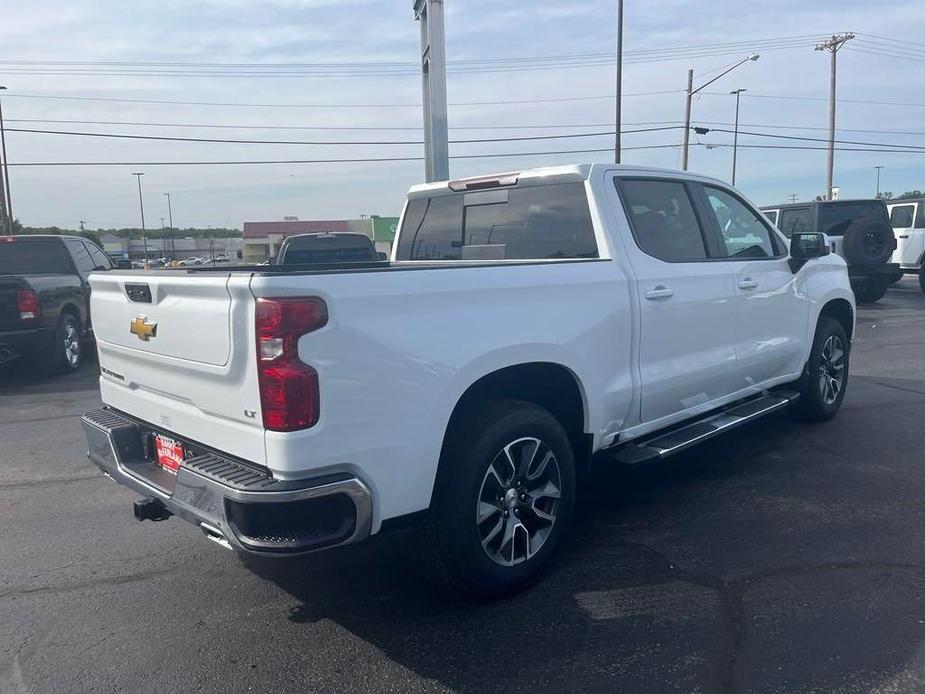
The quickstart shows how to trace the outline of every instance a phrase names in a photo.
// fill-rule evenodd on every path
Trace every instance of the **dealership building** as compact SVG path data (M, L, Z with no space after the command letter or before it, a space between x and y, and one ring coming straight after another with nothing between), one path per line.
M276 257L284 239L289 236L311 233L352 232L364 234L374 241L377 251L389 254L398 223L398 217L384 217L374 215L359 219L337 220L300 220L289 216L282 221L244 222L243 229L243 262L248 263L258 263Z

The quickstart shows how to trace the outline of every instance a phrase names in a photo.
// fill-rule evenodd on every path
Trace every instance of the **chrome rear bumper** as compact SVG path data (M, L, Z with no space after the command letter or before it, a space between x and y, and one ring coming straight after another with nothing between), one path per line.
M212 452L202 452L184 461L175 477L157 467L151 460L146 439L157 429L106 407L83 415L82 421L88 440L88 458L110 478L146 497L157 499L170 512L200 527L209 539L249 554L272 556L301 554L359 541L370 535L372 521L372 501L369 489L360 479L345 473L298 481L280 481L255 468Z

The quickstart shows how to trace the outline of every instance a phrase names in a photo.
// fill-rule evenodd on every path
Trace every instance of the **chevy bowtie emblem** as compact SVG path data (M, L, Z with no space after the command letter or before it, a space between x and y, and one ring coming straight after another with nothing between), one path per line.
M147 342L153 337L157 337L157 323L149 321L146 316L138 316L130 323L130 332L135 335L141 340Z

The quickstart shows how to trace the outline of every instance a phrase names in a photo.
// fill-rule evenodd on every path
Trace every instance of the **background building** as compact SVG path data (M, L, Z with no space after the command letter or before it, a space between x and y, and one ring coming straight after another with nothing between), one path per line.
M288 236L309 233L352 232L362 233L373 239L377 250L389 254L398 223L398 217L383 217L374 215L359 219L337 220L299 220L287 217L282 221L254 222L243 222L243 261L247 263L259 263L271 258L275 258L284 239Z
M243 248L243 239L239 237L193 238L147 238L147 247L149 260L165 256L178 260L193 256L208 258L214 253L215 255L224 254L233 260L241 258ZM99 237L106 253L114 257L128 257L133 260L140 260L144 258L145 241L141 239L131 239L110 234L104 234Z

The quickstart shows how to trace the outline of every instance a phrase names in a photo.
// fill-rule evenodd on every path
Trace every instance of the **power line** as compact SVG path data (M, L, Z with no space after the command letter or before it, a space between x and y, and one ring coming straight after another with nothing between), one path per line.
M819 142L829 142L829 138L817 138L805 136L787 135L772 133L764 133L748 131L738 130L739 135L804 141ZM907 145L892 143L857 141L836 139L834 142L840 144L860 145L878 147L893 147L905 150L925 152L925 146ZM711 128L710 130L726 133L734 133L733 130L718 128Z
M217 102L143 99L107 97L79 97L75 96L22 94L8 93L3 98L17 98L121 103L141 103L167 105L179 105L229 107L289 108L303 109L350 108L368 109L391 108L421 108L420 103L350 104L300 104L268 103ZM546 103L599 100L614 100L614 95L554 97L516 100L488 101L450 102L449 106L477 106ZM679 93L682 89L654 91L622 94L625 97L640 97Z
M234 144L289 145L335 146L367 146L384 145L395 146L424 144L423 140L387 141L308 141L204 138L110 133L13 128L6 128L7 132L121 139L159 141ZM449 140L450 144L467 144L546 140L610 136L615 135L614 131L602 132L524 136L500 138L482 138ZM652 132L676 129L684 126L661 126L649 128L622 131L628 133Z

